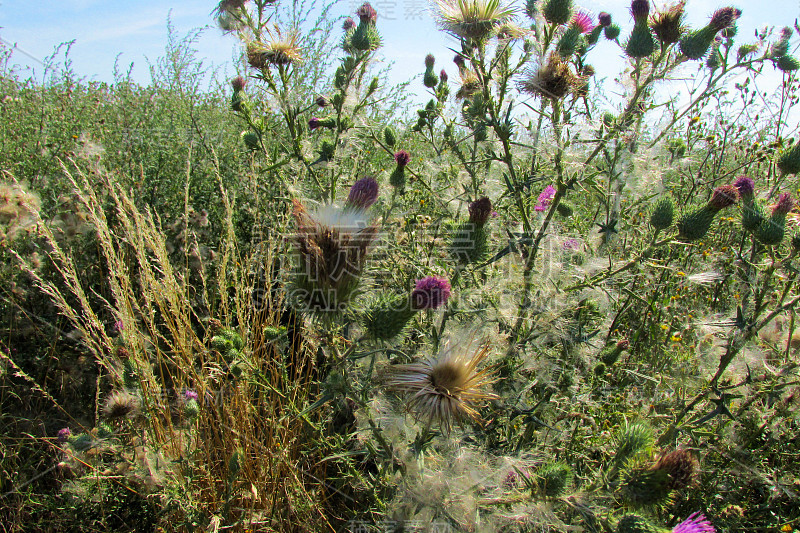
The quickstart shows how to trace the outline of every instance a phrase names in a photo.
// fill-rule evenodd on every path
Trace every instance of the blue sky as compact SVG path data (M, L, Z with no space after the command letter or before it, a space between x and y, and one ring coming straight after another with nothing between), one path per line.
M133 78L144 85L149 81L148 59L153 63L163 52L167 36L166 23L169 13L179 36L195 28L207 27L196 44L198 55L210 64L221 67L224 74L234 73L233 60L239 52L234 37L224 35L214 27L211 13L216 4L213 0L66 0L34 2L27 0L0 0L0 38L20 49L14 56L15 62L41 75L42 66L25 54L41 59L50 54L59 43L75 39L70 55L73 69L80 75L93 79L111 81L116 58L124 71L133 63ZM378 26L384 37L383 59L395 61L391 76L392 81L404 81L422 73L424 56L431 51L439 60L436 68L445 67L452 76L455 72L450 47L456 45L455 41L437 30L427 7L429 0L376 0L372 3L379 13ZM741 39L750 39L755 29L765 24L777 26L792 25L796 17L800 17L800 0L741 0L732 3L744 11L739 23ZM602 42L589 57L600 77L612 78L623 66L620 49L610 43ZM594 14L607 10L623 28L623 38L632 24L628 11L629 0L587 0L576 4ZM712 11L726 3L719 0L688 0L689 25L704 25ZM333 11L338 17L350 14L359 5L356 0L337 1ZM770 65L765 68L772 83L778 83L781 77ZM415 92L424 92L420 80L411 85Z

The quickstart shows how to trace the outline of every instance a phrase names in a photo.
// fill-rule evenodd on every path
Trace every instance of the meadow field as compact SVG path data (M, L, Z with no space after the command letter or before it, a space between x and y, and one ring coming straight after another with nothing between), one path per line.
M435 0L430 9L455 46L450 57L418 57L425 97L387 80L393 64L377 60L382 47L380 4L364 3L344 21L331 15L330 5L266 0L224 0L208 7L217 27L241 41L240 73L218 80L193 49L193 36L172 35L146 86L120 70L112 83L88 81L71 70L68 44L47 59L45 76L36 79L15 68L14 48L0 50L0 531L469 532L695 533L800 531L800 255L799 28L794 21L747 36L737 31L738 7L722 6L706 15L704 27L688 27L683 1L664 6L636 0L616 12L589 14L572 0ZM614 80L595 80L596 46L610 42L626 61Z

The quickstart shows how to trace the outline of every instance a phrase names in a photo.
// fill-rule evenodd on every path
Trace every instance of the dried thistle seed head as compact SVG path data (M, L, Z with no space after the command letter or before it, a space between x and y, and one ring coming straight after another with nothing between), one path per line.
M139 397L127 391L114 391L106 400L103 408L103 412L106 417L110 419L118 419L133 416L139 409L140 405L140 401Z
M669 476L668 490L682 490L694 486L698 482L699 476L699 462L695 454L689 450L680 448L662 455L652 468L656 470L664 470Z
M247 44L246 53L248 62L253 68L262 69L272 65L287 65L301 62L302 57L299 42L299 34L294 30L287 33L282 32L276 24L272 31L266 30L270 37L270 41L265 43L254 41Z
M377 226L367 224L363 210L342 209L332 205L324 205L310 215L303 204L295 199L293 213L296 222L295 247L299 258L291 290L291 296L297 306L311 312L342 311L356 295L367 258L367 250L377 234Z
M733 185L723 185L714 189L711 199L707 205L713 209L720 210L735 204L738 200L738 189Z
M459 72L461 80L461 85L455 96L459 99L462 99L470 97L480 92L482 88L482 85L477 75L473 72L467 69L463 69Z
M421 362L390 367L386 382L387 388L406 396L408 408L413 411L418 419L423 420L428 424L439 424L445 433L449 433L454 424L460 424L470 421L479 421L478 404L499 397L486 389L495 381L490 369L477 370L490 351L489 346L485 344L472 353L463 351L459 346L448 344L442 348L438 354Z
M435 0L436 16L437 24L445 31L459 38L469 41L481 41L493 34L497 27L512 20L516 12L515 8L501 3L499 0Z
M530 75L519 84L520 90L532 95L556 99L560 99L567 95L578 83L578 78L572 71L568 63L563 60L560 55L552 51L546 63L542 66L532 75Z
M666 44L672 44L679 41L684 31L683 21L685 16L684 8L685 2L681 1L665 10L657 12L652 16L650 26L659 41Z

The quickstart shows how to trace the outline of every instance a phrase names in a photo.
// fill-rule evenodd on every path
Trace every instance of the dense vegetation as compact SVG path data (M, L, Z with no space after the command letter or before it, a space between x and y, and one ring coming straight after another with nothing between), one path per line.
M630 10L590 17L567 0L529 1L517 10L493 0L437 0L438 24L459 43L453 63L428 55L418 63L431 100L408 116L404 87L389 87L375 61L381 45L380 14L366 3L339 29L326 8L261 0L222 0L214 13L221 29L240 37L245 65L239 77L204 90L207 72L192 50L195 34L171 41L147 88L118 73L114 84L84 82L53 56L45 83L22 78L12 67L12 50L1 58L0 195L0 525L4 531L546 531L631 532L792 531L800 526L800 334L795 323L798 289L800 143L792 117L799 99L793 27L765 31L752 40L737 35L738 8L719 8L704 28L686 28L682 3L657 10L646 0L632 0ZM627 58L620 98L606 98L594 80L593 51L600 39L613 42ZM781 72L784 81L771 94L754 89L766 70ZM691 94L669 94L670 80L690 72L696 84Z

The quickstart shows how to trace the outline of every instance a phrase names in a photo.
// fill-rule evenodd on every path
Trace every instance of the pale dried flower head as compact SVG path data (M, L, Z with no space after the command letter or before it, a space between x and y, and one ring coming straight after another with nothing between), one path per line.
M512 19L516 12L515 8L501 4L500 0L435 0L434 5L437 10L437 23L445 31L457 37L467 40L482 40L491 35L499 26L508 22Z
M462 349L456 345L448 345L441 348L438 354L420 362L391 367L386 384L388 388L406 396L408 406L415 414L418 419L425 420L428 424L439 423L444 432L448 433L453 425L480 419L477 409L478 404L487 400L498 399L497 395L486 390L495 379L490 368L477 369L490 353L489 344L484 344L471 353Z
M262 69L272 65L287 65L299 63L302 59L299 33L295 30L284 32L276 25L273 31L266 29L270 37L269 41L265 43L254 41L249 43L246 50L247 60L250 65L255 68Z

